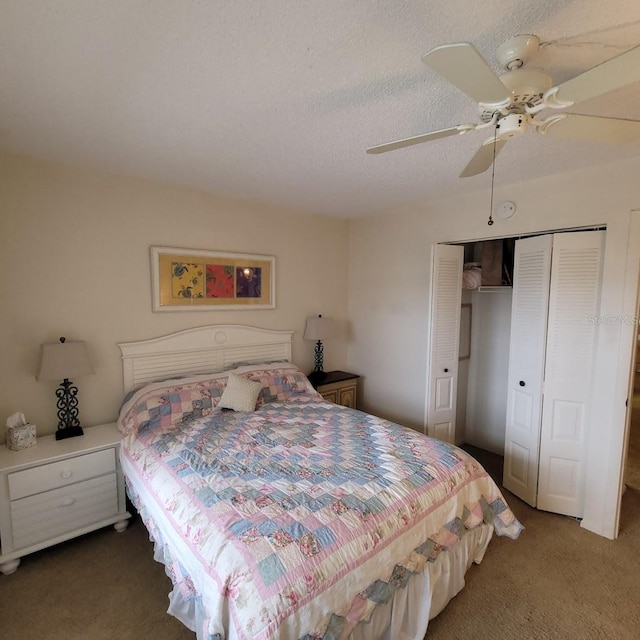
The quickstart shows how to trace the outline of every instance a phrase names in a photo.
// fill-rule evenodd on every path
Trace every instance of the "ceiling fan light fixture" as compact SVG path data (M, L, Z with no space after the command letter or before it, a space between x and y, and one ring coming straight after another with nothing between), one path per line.
M599 143L623 144L640 140L640 120L629 120L600 116L590 116L566 113L559 117L537 120L533 117L547 108L562 109L640 81L640 46L635 47L580 74L554 87L548 74L538 69L522 68L540 49L540 40L536 35L526 34L509 39L498 48L496 57L507 71L499 76L470 42L461 42L437 46L422 57L423 62L452 85L475 101L479 108L481 124L463 124L367 148L367 153L381 153L471 131L494 127L494 136L483 143L460 174L460 178L475 176L495 165L495 158L509 139L520 136L531 124L536 132L549 134L553 137ZM494 223L490 212L489 225Z
M543 108L544 97L549 93L552 87L552 79L548 74L538 69L516 69L505 73L500 76L501 81L509 92L509 103L506 109L501 108L497 105L479 105L479 117L484 122L489 122L496 113L506 114L510 111L518 113L533 113Z
M522 134L525 130L530 118L526 114L511 113L499 119L496 125L496 132L495 137L488 138L482 145L492 144L494 139L501 140L507 140Z
M499 77L502 82L509 91L513 102L517 102L527 103L540 101L542 97L553 85L551 77L546 73L538 69L530 68L508 71Z

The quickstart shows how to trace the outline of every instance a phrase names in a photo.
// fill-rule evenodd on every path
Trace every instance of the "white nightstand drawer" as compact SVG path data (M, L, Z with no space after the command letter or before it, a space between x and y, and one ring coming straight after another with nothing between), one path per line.
M113 473L65 487L16 500L11 503L13 542L16 549L24 548L111 517L118 513L118 499L116 474Z
M65 460L8 474L9 494L11 500L15 500L105 474L116 471L115 448L109 448L103 450L70 458Z

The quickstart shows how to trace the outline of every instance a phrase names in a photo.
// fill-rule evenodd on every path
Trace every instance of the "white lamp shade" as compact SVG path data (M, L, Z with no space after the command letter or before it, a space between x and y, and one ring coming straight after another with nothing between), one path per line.
M334 319L320 316L307 318L304 335L304 339L317 341L318 340L325 340L333 337L336 333Z
M76 378L94 373L88 354L85 341L66 341L54 343L46 343L42 345L40 365L36 380L59 380Z

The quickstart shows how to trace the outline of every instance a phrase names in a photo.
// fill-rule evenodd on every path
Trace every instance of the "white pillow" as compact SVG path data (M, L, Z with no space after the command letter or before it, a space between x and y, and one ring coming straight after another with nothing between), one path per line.
M230 373L228 378L228 382L218 405L221 408L225 408L243 412L254 411L258 397L262 388L262 382L252 380Z

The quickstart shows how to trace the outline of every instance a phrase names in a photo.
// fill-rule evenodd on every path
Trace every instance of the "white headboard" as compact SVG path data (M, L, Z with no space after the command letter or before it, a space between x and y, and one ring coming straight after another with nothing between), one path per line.
M293 331L285 330L270 330L241 325L211 325L181 331L167 335L142 341L117 344L122 352L124 385L125 393L140 383L163 379L176 375L193 375L210 372L218 372L237 362L252 362L272 360L291 360Z

